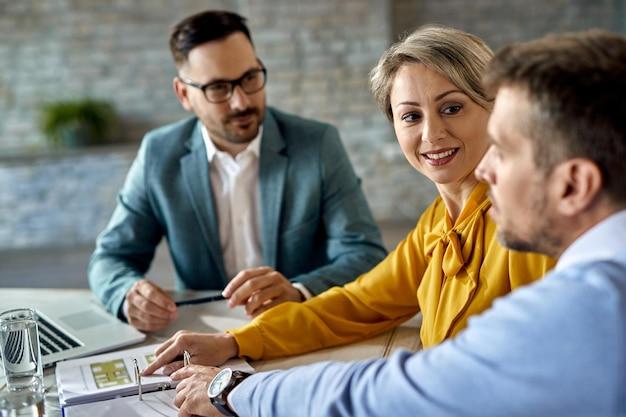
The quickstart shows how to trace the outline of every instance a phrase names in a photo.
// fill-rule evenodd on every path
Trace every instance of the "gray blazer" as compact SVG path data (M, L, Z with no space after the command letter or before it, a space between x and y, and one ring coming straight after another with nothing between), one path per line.
M292 281L302 283L315 295L331 287L348 282L375 266L386 254L381 238L355 174L335 128L327 124L301 118L268 108L265 117L259 164L262 231L262 247L265 264L278 270ZM126 293L136 280L142 279L147 272L161 238L165 235L177 275L177 287L191 289L223 289L228 281L224 269L216 212L213 204L208 162L199 121L194 117L149 132L145 137L120 193L117 206L107 227L98 238L88 271L90 287L110 311L118 316Z

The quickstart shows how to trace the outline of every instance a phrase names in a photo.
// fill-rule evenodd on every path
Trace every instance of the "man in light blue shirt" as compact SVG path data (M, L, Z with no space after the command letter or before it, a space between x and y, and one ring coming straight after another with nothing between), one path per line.
M349 363L325 363L249 376L226 373L215 368L191 367L174 375L187 378L178 385L176 401L181 415L298 416L495 416L626 416L626 191L626 43L623 37L599 31L553 36L505 48L496 55L484 80L497 94L488 129L492 144L475 174L490 185L493 207L490 213L498 225L501 242L517 250L531 250L560 257L556 269L542 280L495 302L491 310L470 320L468 328L458 336L437 347L417 353L398 351L388 359Z

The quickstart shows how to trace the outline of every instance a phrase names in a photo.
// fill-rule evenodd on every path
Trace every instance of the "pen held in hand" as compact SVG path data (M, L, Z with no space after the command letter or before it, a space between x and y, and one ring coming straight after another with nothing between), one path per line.
M224 296L220 294L216 294L216 295L205 296L205 297L194 298L183 300L175 301L175 306L180 306L198 304L216 301L220 301L225 300Z

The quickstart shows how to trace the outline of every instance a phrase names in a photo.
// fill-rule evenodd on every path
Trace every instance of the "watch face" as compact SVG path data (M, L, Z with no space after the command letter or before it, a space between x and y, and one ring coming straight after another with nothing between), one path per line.
M209 397L217 397L226 387L230 381L232 374L232 369L227 368L220 371L214 378L211 382L208 389L208 393Z

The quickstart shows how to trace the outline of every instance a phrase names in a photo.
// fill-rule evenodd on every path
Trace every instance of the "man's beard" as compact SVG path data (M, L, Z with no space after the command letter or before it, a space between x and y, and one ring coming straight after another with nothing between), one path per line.
M262 121L262 117L261 110L257 107L252 107L238 112L234 112L226 116L222 121L224 128L224 139L229 142L235 144L239 144L251 142L258 134L260 124ZM230 124L232 120L238 117L244 117L250 115L256 115L253 122L256 126L250 133L242 135Z
M553 221L553 217L546 213L547 199L545 195L541 194L534 200L531 206L531 215L536 219L536 223L529 226L529 235L524 238L512 231L498 226L497 236L501 244L509 249L518 251L539 253L554 256L558 251L561 246L562 240L555 228L557 224Z

